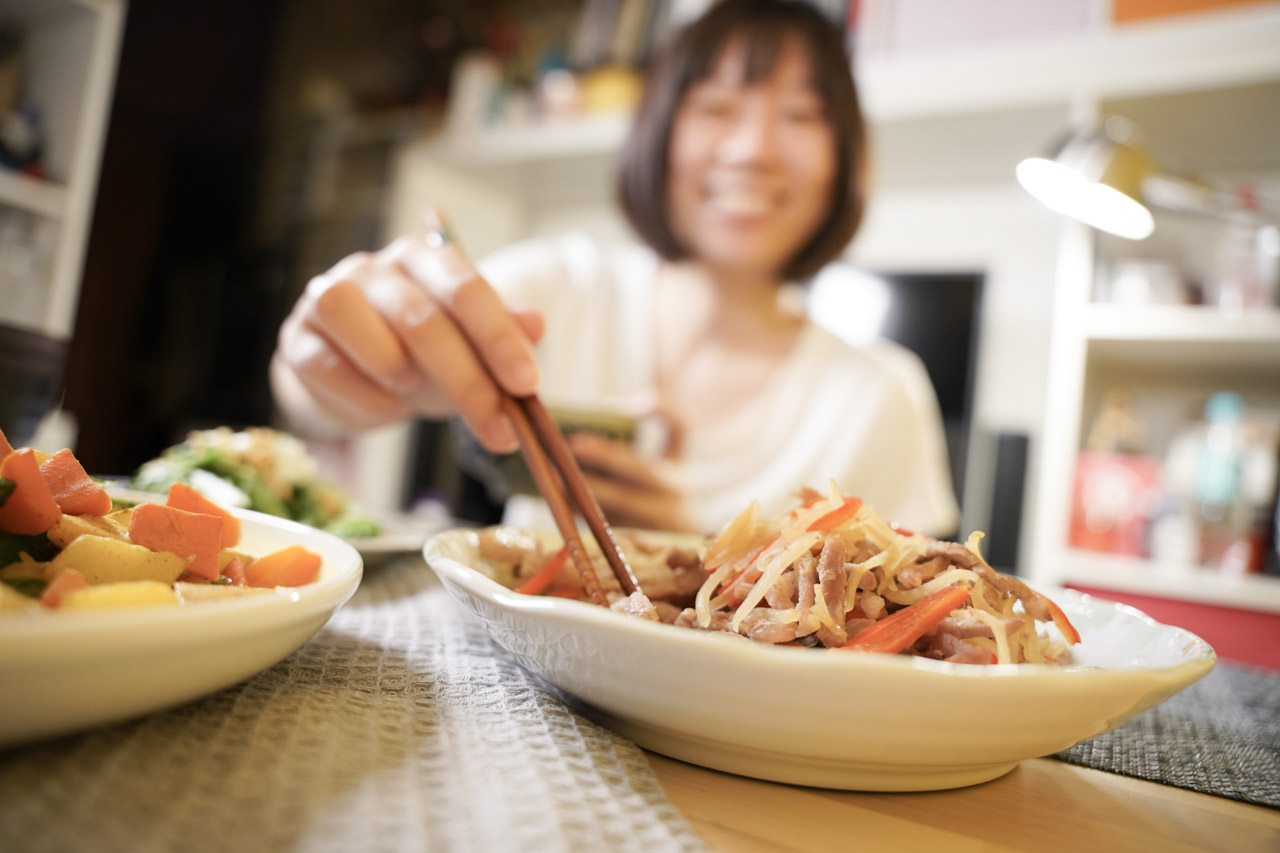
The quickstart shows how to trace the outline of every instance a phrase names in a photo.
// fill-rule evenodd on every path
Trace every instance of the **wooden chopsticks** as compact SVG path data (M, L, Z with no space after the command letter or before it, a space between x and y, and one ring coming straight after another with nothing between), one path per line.
M578 533L572 507L576 506L586 522L611 569L626 593L639 592L639 584L612 534L611 528L588 486L559 428L536 395L517 397L503 393L504 411L515 427L523 454L540 492L547 501L570 556L579 572L588 596L595 603L607 606L608 602ZM555 474L557 470L569 494L562 492Z
M515 429L522 452L537 487L549 506L570 558L580 575L587 595L593 603L608 607L608 602L592 562L579 535L573 508L581 514L623 590L628 594L640 591L639 584L614 537L610 526L588 485L560 429L536 395L515 396L505 392L495 378L494 383L502 397L503 410ZM427 241L432 247L441 248L455 241L439 213L432 211L425 215L428 228ZM567 488L568 494L561 490L561 482Z

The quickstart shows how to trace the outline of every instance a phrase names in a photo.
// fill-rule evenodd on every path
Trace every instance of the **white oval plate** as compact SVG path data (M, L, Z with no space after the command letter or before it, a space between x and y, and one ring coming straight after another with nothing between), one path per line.
M695 631L629 618L580 601L517 594L490 579L473 531L451 530L431 539L423 550L428 563L459 603L482 620L492 637L530 670L593 708L599 720L642 747L706 767L779 782L851 790L899 791L955 788L997 778L1025 759L1048 755L1109 730L1166 699L1208 673L1216 655L1204 641L1182 629L1160 625L1135 609L1067 591L1049 591L1085 639L1073 649L1077 665L1069 668L1039 665L963 666L914 657L769 646L727 634Z
M240 682L285 658L312 637L356 590L362 574L361 556L344 540L301 524L252 511L237 510L244 533L238 549L257 556L296 543L322 555L321 578L312 584L177 606L139 607L87 612L54 612L0 618L0 746L62 734L174 706Z
M386 511L366 511L380 526L382 532L372 537L344 537L366 560L403 554L419 553L431 536L442 531L448 525L444 519L420 518L411 514Z

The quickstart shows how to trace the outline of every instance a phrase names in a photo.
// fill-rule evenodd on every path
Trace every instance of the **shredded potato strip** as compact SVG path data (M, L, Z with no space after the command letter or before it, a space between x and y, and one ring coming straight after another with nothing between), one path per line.
M698 623L704 629L710 625L711 617L711 595L718 585L730 575L736 567L736 563L732 561L722 564L709 575L697 592L695 599L695 611Z
M848 570L848 578L846 587L845 604L846 613L855 608L857 595L862 577L868 572L883 565L888 557L887 552L881 551L861 563L851 564Z
M912 604L945 587L957 585L961 581L969 583L974 601L978 599L979 590L984 584L981 578L970 569L952 568L939 574L914 590L885 589L880 594L888 601L902 605Z
M817 532L803 534L789 542L777 544L762 553L759 559L763 568L761 576L752 587L742 603L735 612L730 624L731 630L737 632L743 619L763 598L765 594L792 563L821 539L821 534Z
M1004 664L1011 662L1009 640L1005 627L1000 618L979 608L966 608L966 612L986 623L991 630L995 639L998 663Z

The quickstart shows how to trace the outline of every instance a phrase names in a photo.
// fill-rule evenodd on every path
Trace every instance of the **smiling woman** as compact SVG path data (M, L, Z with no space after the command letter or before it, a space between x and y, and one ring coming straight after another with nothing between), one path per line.
M665 421L668 442L653 450L584 433L571 442L602 509L614 524L673 530L714 531L754 498L770 513L786 507L798 485L834 479L843 492L865 495L890 518L919 530L949 534L958 522L937 401L919 359L891 343L849 346L793 308L786 295L843 252L861 220L864 132L841 31L810 3L781 0L723 0L673 38L654 60L618 172L618 200L644 245L615 245L574 233L514 245L472 264L453 245L441 247L410 234L378 253L354 255L313 280L284 323L272 367L277 400L302 428L352 429L375 426L413 415L461 417L490 452L511 452L516 441L498 406L498 388L517 395L536 392L553 407L582 410L616 409ZM518 496L508 502L508 519L529 524L541 508Z

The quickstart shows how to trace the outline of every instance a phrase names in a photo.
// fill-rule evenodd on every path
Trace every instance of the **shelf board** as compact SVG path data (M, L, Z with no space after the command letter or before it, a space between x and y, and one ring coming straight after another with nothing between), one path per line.
M67 189L61 185L24 176L9 170L0 169L0 205L15 207L28 212L50 218L60 218L64 214L67 203Z
M432 155L448 163L469 168L527 164L614 152L621 146L630 124L630 113L606 113L597 115L548 121L520 127L494 129L471 135L447 132L430 142Z
M1280 345L1280 309L1259 308L1237 312L1229 312L1208 306L1166 305L1135 306L1095 303L1088 308L1087 335L1094 340L1145 342L1171 341L1184 343L1207 342L1262 342Z
M1122 592L1254 610L1280 613L1280 577L1261 575L1234 576L1216 573L1189 565L1167 567L1144 559L1067 549L1061 561L1058 583L1064 585L1076 584Z
M876 55L873 45L857 66L865 111L874 120L881 121L982 110L1011 109L1046 103L1071 103L1080 98L1099 99L1147 96L1255 83L1280 78L1280 5L1258 5L1171 17L1165 20L1110 26L977 49L958 48L900 57Z
M1168 21L1109 27L1058 37L1025 40L1010 44L935 51L923 56L882 57L871 51L857 66L861 102L869 120L882 123L1049 106L1066 110L1081 98L1096 99L1148 96L1280 80L1280 3L1177 17ZM511 166L616 152L629 128L630 114L620 112L459 134L446 133L430 142L435 159L463 168Z
M1250 365L1249 369L1266 372L1280 372L1280 309L1255 309L1238 312L1225 312L1212 307L1169 305L1133 306L1092 303L1085 314L1085 336L1089 343L1090 357L1119 362L1205 369Z

